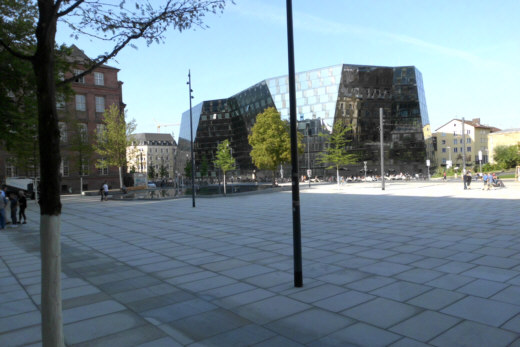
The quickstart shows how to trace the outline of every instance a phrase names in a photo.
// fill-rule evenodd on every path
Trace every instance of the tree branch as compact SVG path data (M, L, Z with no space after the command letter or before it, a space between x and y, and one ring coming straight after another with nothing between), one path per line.
M12 49L1 39L0 40L0 46L1 46L7 50L5 51L7 51L14 56L20 59L28 61L32 61L34 57L35 56L26 55L16 51Z
M68 14L80 6L84 1L85 0L79 0L77 1L66 9L57 13L57 16L58 18L64 16ZM55 5L58 9L61 4L62 0L58 0Z

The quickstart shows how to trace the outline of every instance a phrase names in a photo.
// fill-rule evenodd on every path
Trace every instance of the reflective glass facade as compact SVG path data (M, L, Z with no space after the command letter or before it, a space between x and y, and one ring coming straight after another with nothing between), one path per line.
M414 67L387 67L352 65L336 65L296 74L296 88L298 128L304 135L305 153L301 156L299 166L303 173L309 168L313 169L313 175L328 175L323 164L318 163L318 156L324 149L324 140L318 133L329 133L335 121L341 120L351 126L349 149L358 155L359 163L344 169L343 175L358 175L366 160L369 173L377 173L379 166L379 107L384 109L384 137L385 167L390 171L416 173L425 172L426 150L423 129L430 128L421 73ZM204 156L210 164L210 176L217 175L211 164L215 157L215 150L220 141L229 139L241 175L246 176L255 169L249 155L251 149L247 139L257 115L269 107L276 107L284 119L289 119L289 99L288 76L282 76L265 80L227 99L205 101L193 108L195 166L199 167ZM189 110L183 113L179 141L178 171L182 173L189 150Z

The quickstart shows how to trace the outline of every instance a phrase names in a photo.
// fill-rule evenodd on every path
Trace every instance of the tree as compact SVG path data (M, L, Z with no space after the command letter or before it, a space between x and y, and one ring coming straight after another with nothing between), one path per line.
M41 176L40 235L41 239L42 285L41 305L42 319L42 346L64 346L61 306L61 277L60 220L61 211L59 170L60 166L60 151L58 117L56 106L56 89L55 72L58 71L55 41L58 20L68 24L76 37L83 35L113 43L113 48L92 61L78 77L82 77L116 56L122 49L136 40L142 38L149 44L162 41L168 26L181 31L196 26L203 27L203 18L206 13L214 13L223 11L226 0L186 0L179 2L168 0L142 4L120 0L118 4L113 2L74 0L11 0L0 3L0 46L18 59L29 62L34 70L38 111L38 133ZM60 82L64 85L72 81L72 77ZM35 48L27 49L27 43L33 43ZM25 30L31 35L23 35Z
M500 165L500 167L504 169L513 168L520 164L520 145L512 145L510 146L497 146L494 150L494 161Z
M87 124L78 122L74 117L67 123L70 127L69 138L69 149L77 154L76 160L74 161L75 165L75 168L80 176L88 175L88 171L86 171L85 168L88 170L88 166L94 152L94 147L91 140L92 136L89 136L88 131Z
M224 195L226 195L226 172L235 169L236 165L234 158L232 157L230 145L229 141L227 139L217 145L216 158L214 162L215 167L219 168L223 172L223 177Z
M342 121L339 120L334 124L332 134L328 135L322 134L319 135L328 137L328 144L324 153L322 153L318 160L323 164L330 165L327 169L336 168L338 187L340 183L339 170L340 166L352 164L357 161L357 156L353 154L349 154L346 149L347 144L349 141L346 136L351 129L351 127L345 125Z
M209 168L209 163L207 157L204 155L203 155L201 163L200 168L201 179L203 180L204 177L207 176Z
M185 165L184 170L185 175L187 178L191 178L192 167L192 163L191 160L188 160Z
M135 119L129 122L125 122L124 112L121 112L117 105L113 104L103 113L103 122L105 126L97 134L97 140L94 146L95 150L102 158L98 160L97 167L104 167L108 165L113 166L117 166L119 170L120 188L123 188L122 172L122 168L127 166L127 148L131 146L133 142L132 134L136 128Z
M290 132L288 122L281 120L280 113L273 107L267 109L256 117L256 122L252 129L251 134L247 137L252 148L250 154L254 165L260 169L270 170L273 174L273 187L275 183L276 172L280 165L291 162L291 153ZM304 152L304 146L301 141L301 136L299 133L298 140L298 152Z
M165 166L163 160L159 168L159 175L161 179L162 179L168 176L168 171Z
M148 173L147 175L150 180L154 180L156 175L154 166L152 165L151 164L148 168Z

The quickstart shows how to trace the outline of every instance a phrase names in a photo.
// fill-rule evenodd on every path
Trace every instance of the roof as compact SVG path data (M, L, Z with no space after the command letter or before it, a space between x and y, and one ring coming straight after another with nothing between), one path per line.
M70 48L71 48L71 53L69 57L70 62L75 62L81 64L90 64L94 61L84 53L85 52L76 46L77 45L72 44ZM119 69L103 64L99 67L105 68L114 69L119 71Z
M131 135L137 140L140 141L166 141L171 142L175 145L175 141L173 138L171 134L157 133L139 133Z
M512 133L519 132L520 134L520 128L510 128L512 129L508 129L500 130L492 133L495 134L499 134Z
M480 123L480 118L475 118L471 120L464 120L464 123L471 126L476 127L474 128L490 129L491 132L495 132L500 131L500 129L492 126L484 125ZM454 120L459 122L462 123L462 119L459 119L455 118L435 129L435 131L437 131Z

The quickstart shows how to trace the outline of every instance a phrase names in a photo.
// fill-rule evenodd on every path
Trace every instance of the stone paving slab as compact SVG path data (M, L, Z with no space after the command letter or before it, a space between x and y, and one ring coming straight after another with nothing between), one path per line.
M101 203L94 197L64 196L62 220L62 279L65 335L68 346L449 346L453 345L484 346L520 346L520 183L507 182L507 189L464 191L460 183L421 182L405 183L389 182L383 192L379 184L323 185L301 190L303 288L293 287L291 193L281 192L197 200L197 208L192 208L190 199L155 201L112 201ZM28 209L29 224L0 232L0 346L38 346L41 342L39 303L40 299L38 208L31 200Z

